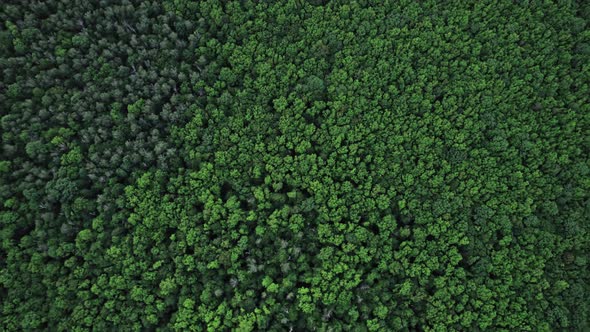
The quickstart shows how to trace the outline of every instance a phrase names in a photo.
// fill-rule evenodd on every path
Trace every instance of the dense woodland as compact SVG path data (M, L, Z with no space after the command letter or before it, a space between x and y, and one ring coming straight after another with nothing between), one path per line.
M590 327L590 38L588 1L433 1L347 1L295 0L275 1L3 0L0 15L0 331L588 331Z

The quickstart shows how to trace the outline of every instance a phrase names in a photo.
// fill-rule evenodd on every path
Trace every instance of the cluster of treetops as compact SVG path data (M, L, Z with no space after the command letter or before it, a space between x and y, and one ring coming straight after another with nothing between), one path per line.
M3 0L0 11L0 331L587 331L590 327L590 88L590 1L472 1L398 0L394 1L118 0Z

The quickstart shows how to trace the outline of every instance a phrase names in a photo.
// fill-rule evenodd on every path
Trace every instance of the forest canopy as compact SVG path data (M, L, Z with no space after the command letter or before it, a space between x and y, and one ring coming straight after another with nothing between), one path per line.
M590 327L590 1L287 0L283 1L103 0L3 0L0 13L0 331L588 331Z

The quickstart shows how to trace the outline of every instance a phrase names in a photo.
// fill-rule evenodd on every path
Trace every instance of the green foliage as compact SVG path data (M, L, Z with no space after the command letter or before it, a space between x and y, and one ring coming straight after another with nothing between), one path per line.
M71 2L47 1L7 1L0 11L0 294L0 330L129 331L423 331L584 331L590 329L589 212L590 38L588 27L590 8L584 1L498 1L491 3L416 1L194 1L190 0Z

